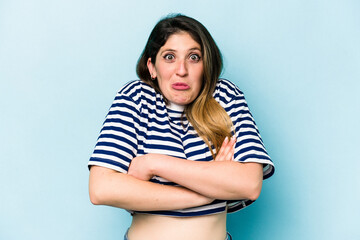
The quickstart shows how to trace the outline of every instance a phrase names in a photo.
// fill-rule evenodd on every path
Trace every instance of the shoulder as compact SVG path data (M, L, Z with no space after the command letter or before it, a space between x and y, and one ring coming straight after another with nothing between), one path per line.
M120 95L132 97L143 93L144 92L152 93L153 91L155 94L155 90L149 85L140 80L134 80L126 83L118 92L119 96Z
M124 98L132 101L137 104L140 104L141 101L146 100L150 100L154 98L156 94L155 90L149 85L140 80L134 80L125 84L117 93L116 98L121 99L125 99Z
M216 88L213 95L216 100L222 105L224 104L225 105L237 98L244 98L244 95L242 91L232 82L226 79L220 78L217 83Z

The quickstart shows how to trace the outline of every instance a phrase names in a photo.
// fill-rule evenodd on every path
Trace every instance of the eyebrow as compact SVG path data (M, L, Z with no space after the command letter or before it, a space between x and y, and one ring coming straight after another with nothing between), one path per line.
M165 49L160 52L160 54L161 54L167 51L174 52L178 52L174 49L172 49L168 48L170 49ZM189 51L197 50L201 51L201 49L197 47L193 47L195 48L190 48Z

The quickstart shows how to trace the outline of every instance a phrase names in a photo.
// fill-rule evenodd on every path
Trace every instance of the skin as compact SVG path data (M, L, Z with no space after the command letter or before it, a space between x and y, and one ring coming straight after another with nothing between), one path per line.
M195 161L191 161L159 154L148 154L134 158L131 163L128 174L142 180L147 181L156 175L177 183L187 188L210 198L217 199L231 200L246 199L256 200L260 193L262 184L262 165L257 163L241 163L233 161L234 145L237 139L233 138L229 140L225 139L221 149L215 160L210 162Z
M133 158L127 174L121 173L104 167L94 166L90 169L89 191L91 203L98 205L105 205L141 211L173 210L199 206L210 203L215 199L250 199L255 200L260 194L262 183L262 165L257 163L242 163L234 162L234 147L237 139L225 139L219 152L214 160L209 162L190 161L159 154L148 154ZM163 95L171 102L180 105L186 105L192 102L198 95L201 89L203 74L203 65L200 46L188 33L180 32L170 36L167 42L160 49L156 57L154 65L148 58L148 68L151 75L156 77ZM171 239L176 240L190 239L205 240L221 240L225 238L226 232L226 212L198 217L177 218L158 215L135 214L129 232L129 239L134 240L148 239L159 240ZM162 177L178 184L183 187L169 186L148 182L155 175Z
M128 174L124 174L108 168L97 166L92 166L90 170L89 187L90 201L96 205L105 205L134 210L143 211L170 210L180 209L204 205L213 201L213 198L205 196L183 187L176 187L158 184L147 181L152 175L148 173L149 166L151 161L156 161L160 155L154 155L148 154L143 156L134 158L130 166ZM232 161L233 155L233 151L235 142L225 140L221 149L215 161L220 162ZM142 161L143 159L150 160L150 161Z
M157 79L159 86L164 96L171 102L180 105L186 105L192 102L199 94L202 85L203 73L203 62L201 54L201 47L187 32L180 32L170 36L164 46L161 47L156 57L155 65L151 62L151 58L148 59L147 65L151 76Z

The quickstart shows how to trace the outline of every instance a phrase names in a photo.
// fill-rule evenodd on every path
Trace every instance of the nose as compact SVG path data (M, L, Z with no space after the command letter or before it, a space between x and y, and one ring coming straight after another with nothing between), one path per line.
M187 64L185 60L181 60L179 61L178 62L176 72L177 75L182 77L187 76L188 73Z

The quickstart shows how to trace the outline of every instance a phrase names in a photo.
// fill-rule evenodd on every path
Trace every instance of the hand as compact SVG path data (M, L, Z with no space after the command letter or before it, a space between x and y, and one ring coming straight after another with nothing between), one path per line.
M215 159L215 161L233 161L234 159L234 151L236 140L236 139L234 136L229 139L230 138L226 137Z
M130 164L128 171L128 175L130 175L140 180L148 181L149 180L154 176L151 172L151 159L150 154L147 154L133 158Z

